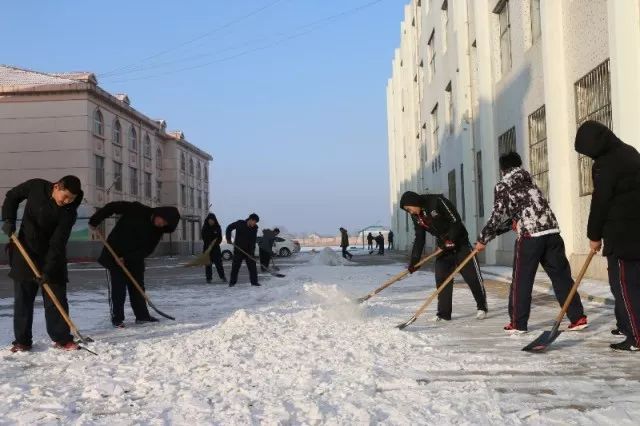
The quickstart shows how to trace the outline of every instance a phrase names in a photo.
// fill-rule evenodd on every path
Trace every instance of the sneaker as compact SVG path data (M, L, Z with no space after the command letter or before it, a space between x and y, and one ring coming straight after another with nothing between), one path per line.
M121 323L113 323L113 327L115 328L124 329L125 327L125 326L124 322L119 322Z
M55 341L54 348L66 351L80 350L80 346L76 343L74 341L70 341L64 344L56 342Z
M527 330L520 330L516 328L510 323L506 325L505 325L503 329L507 334L512 335L520 335L525 334L529 331Z
M582 330L588 327L588 323L587 318L586 316L583 316L575 322L572 322L568 327L568 331L577 331Z
M450 321L450 319L444 318L438 315L435 315L431 320L431 322L435 322Z
M479 320L484 320L487 316L487 311L485 310L478 310L476 315L476 319Z
M611 330L611 334L615 336L623 336L625 335L620 329L616 328Z
M137 324L141 324L159 322L159 321L157 318L150 316L148 318L144 319L136 319L135 322Z
M624 341L619 343L610 344L610 348L616 351L640 351L640 347L636 346L636 343L634 339L628 338Z
M23 352L27 352L31 350L32 346L30 345L26 345L18 343L13 343L12 348L11 346L10 350L12 353Z

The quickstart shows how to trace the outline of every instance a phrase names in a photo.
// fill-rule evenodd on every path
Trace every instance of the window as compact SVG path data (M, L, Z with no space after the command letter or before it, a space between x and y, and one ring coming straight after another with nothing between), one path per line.
M206 162L203 168L204 176L204 180L207 181L208 181L208 162Z
M431 34L428 43L427 50L427 54L429 61L429 83L434 79L436 70L436 66L435 62L436 60L435 37L435 29Z
M96 185L97 188L104 188L105 182L105 172L104 165L105 161L103 157L99 156L95 156L95 161L96 169L95 173Z
M162 196L161 198L162 188L162 182L160 181L156 181L156 202L159 203L161 202Z
M476 154L476 160L477 182L477 188L478 210L478 217L484 217L483 180L482 157L482 152L478 151Z
M205 191L204 194L204 207L207 209L209 209L209 203L208 192Z
M158 170L162 170L162 152L160 148L158 148L156 152L156 169Z
M151 159L152 155L151 141L149 135L147 135L149 134L145 135L144 148L144 154L145 158Z
M113 126L112 133L112 142L117 145L122 145L122 130L121 125L118 119L116 119Z
M183 207L185 207L187 206L186 193L186 189L185 185L181 185L181 203Z
M104 122L103 115L99 109L94 110L93 120L94 120L93 132L95 135L104 136Z
M192 209L194 206L194 188L190 188L189 193L189 205Z
M506 131L506 132L499 136L498 140L498 144L499 156L506 154L510 152L516 152L516 140L515 127L512 127Z
M541 35L541 25L540 4L540 0L530 0L530 9L531 31L531 43L534 44L536 40L540 39Z
M180 167L181 171L185 172L186 170L186 157L184 153L185 152L181 152L180 163Z
M197 207L198 209L202 209L202 192L200 191L198 191L197 202Z
M460 171L461 193L461 209L460 209L462 216L462 221L466 220L466 212L465 191L464 170L464 166L462 162L460 165Z
M448 32L448 23L449 19L448 6L448 0L444 0L441 7L442 34L443 52L446 52L447 48Z
M609 61L608 59L575 83L576 118L578 127L587 120L595 120L610 128L612 125L612 116ZM580 196L590 195L593 191L593 185L591 176L592 160L588 157L579 154L578 159Z
M196 175L197 179L201 179L202 174L201 171L202 169L201 164L198 160L197 165L197 171Z
M435 161L435 155L437 151L438 153L439 147L439 138L438 131L439 133L438 112L438 104L436 104L431 112L431 120L432 142L432 156Z
M529 134L530 170L533 179L536 185L540 188L547 199L549 195L549 183L548 178L549 172L546 127L546 117L545 106L543 106L531 114L528 119Z
M452 204L457 207L457 202L456 183L455 168L448 173L448 191L449 189L448 197Z
M138 195L138 172L136 168L130 167L130 194L133 195Z
M453 102L452 85L450 81L445 90L445 100L447 108L447 116L446 118L447 122L447 126L449 135L453 135L454 131L454 106Z
M129 137L129 149L133 151L137 151L137 133L133 126L130 128Z
M114 179L113 186L115 190L121 192L122 190L122 164L114 161L113 166L114 166L114 170L113 179Z
M152 175L149 173L144 172L144 194L146 198L151 199L152 193Z
M194 160L191 158L190 157L189 164L189 173L192 177L194 174Z
M182 222L182 236L183 240L188 240L187 231L187 223L185 219L183 219Z
M509 1L507 0L499 4L499 9L493 11L498 14L499 22L500 53L501 59L501 71L503 76L507 74L511 68L512 64L511 54L510 35Z

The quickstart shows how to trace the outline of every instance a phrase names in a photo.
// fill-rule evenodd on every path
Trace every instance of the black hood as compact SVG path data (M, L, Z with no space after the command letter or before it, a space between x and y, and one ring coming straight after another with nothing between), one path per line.
M179 222L181 216L177 208L171 207L165 206L167 207L161 207L153 208L152 211L153 217L160 216L168 222L168 225L163 228L162 227L163 233L170 233L174 232Z
M219 223L215 214L213 213L209 213L206 217L204 221L205 226L209 226L208 221L209 219L213 219L214 220L216 225L219 225Z
M578 128L575 140L575 150L580 153L594 159L598 158L622 143L610 129L601 123L594 121L587 121Z
M402 210L406 206L411 206L422 207L424 201L422 196L416 193L411 191L407 191L401 196L400 203L400 207Z

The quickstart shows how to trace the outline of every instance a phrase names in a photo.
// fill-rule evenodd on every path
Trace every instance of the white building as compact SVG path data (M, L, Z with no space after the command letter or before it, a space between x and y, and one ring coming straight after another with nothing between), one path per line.
M591 188L590 162L574 152L573 145L576 129L584 120L593 119L606 123L624 141L640 148L640 138L635 126L640 114L640 0L412 0L405 8L405 19L401 25L401 43L394 56L391 77L387 85L392 228L396 234L397 248L407 248L413 242L413 230L408 216L397 208L399 197L406 189L421 192L442 192L456 204L473 239L488 218L493 202L493 187L499 178L498 161L499 154L515 149L549 199L559 220L568 255L574 268L581 263L588 250L586 230ZM507 234L491 244L484 255L487 263L512 264L514 234ZM600 258L590 269L594 276L605 277L605 263Z

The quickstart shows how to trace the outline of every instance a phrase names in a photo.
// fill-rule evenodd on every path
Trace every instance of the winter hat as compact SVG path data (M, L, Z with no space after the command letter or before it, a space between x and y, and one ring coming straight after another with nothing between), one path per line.
M254 220L255 222L259 222L259 220L260 220L258 215L254 213L253 213L249 215L248 220Z
M280 233L279 227L278 229L277 227L273 229L273 232L278 233Z
M168 224L162 229L164 233L170 233L174 232L179 222L181 217L179 212L177 208L168 206L153 208L152 213L154 217L159 216L166 220Z
M522 166L522 162L521 158L517 152L512 151L508 153L501 155L499 159L499 165L501 171L506 171L510 169Z
M575 141L575 150L580 153L594 159L604 154L619 143L622 143L610 129L604 125L595 121L589 120L582 124L577 131Z
M407 206L411 206L420 207L422 204L422 197L418 194L411 191L407 191L401 196L400 203L400 208L403 209Z
M214 220L217 224L218 223L216 215L213 213L209 213L205 219L205 223L206 222L210 219Z

